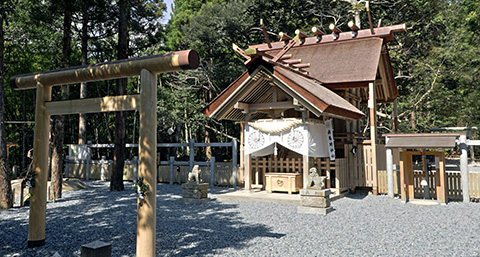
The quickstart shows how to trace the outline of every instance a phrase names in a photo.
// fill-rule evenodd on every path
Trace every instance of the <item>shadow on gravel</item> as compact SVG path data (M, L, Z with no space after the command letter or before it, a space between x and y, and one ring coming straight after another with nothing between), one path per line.
M130 184L125 183L125 191L119 192L109 192L108 183L100 182L92 182L87 189L73 192L56 203L48 203L47 210L46 246L31 249L27 248L28 212L28 207L8 210L0 212L0 256L52 256L56 251L62 256L79 256L81 245L97 240L112 242L112 256L135 256L136 238L136 197L130 189ZM236 204L227 204L213 201L200 205L186 205L181 200L181 187L158 184L157 189L157 256L182 256L215 254L226 248L240 249L247 246L250 240L261 237L279 238L285 235L272 233L268 227L258 224L248 224L241 221Z
M367 194L363 194L358 193L354 194L349 194L344 197L355 200L361 200L367 197L369 195Z

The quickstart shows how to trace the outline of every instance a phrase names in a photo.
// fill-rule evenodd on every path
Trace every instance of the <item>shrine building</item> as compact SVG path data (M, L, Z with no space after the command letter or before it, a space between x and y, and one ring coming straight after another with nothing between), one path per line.
M316 28L312 28L312 37L298 30L294 38L280 32L280 41L271 43L267 35L265 44L253 45L244 50L234 45L235 51L245 58L246 71L210 102L204 110L206 116L219 120L231 120L239 123L241 127L241 137L240 173L245 189L260 188L272 192L276 191L293 193L306 186L309 168L316 167L320 176L325 178L327 188L338 194L360 187L371 189L375 195L378 191L377 171L385 168L385 145L380 143L377 133L376 107L378 103L393 103L398 95L388 50L387 43L394 39L394 33L405 31L405 24L360 30L353 25L352 31L344 32L332 27L333 34L325 34ZM364 136L361 118L369 128L369 133Z

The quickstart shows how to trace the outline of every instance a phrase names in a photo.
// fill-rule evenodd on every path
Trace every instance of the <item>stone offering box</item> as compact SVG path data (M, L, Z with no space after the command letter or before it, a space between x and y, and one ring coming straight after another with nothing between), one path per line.
M209 201L208 196L208 192L209 184L207 183L184 183L183 185L182 183L183 201L185 203L202 203L207 202Z
M266 191L270 193L274 191L287 192L290 194L293 192L298 192L302 186L302 174L298 173L265 173L266 181Z
M297 209L299 213L326 214L334 210L330 205L330 198L329 196L331 193L330 189L312 189L300 189L301 201L301 205Z

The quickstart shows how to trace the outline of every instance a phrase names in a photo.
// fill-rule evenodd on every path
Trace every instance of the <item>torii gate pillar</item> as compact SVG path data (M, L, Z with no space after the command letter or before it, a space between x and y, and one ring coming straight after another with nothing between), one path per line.
M157 90L156 83L156 75L145 69L142 69L140 79L141 79L140 92L140 107L139 114L140 118L139 141L139 156L138 177L144 177L144 182L149 185L150 189L142 204L138 198L137 211L137 231L136 256L156 256L156 195L157 175L156 162L157 150L156 146L157 142L157 122L156 111L151 111L156 109Z
M48 177L48 163L50 120L50 116L45 113L46 109L45 102L51 100L51 86L42 85L41 83L37 83L35 117L34 142L33 163L33 171L36 175L35 182L35 186L31 188L31 194L37 197L31 197L28 236L28 247L35 247L45 245L46 208L47 181Z

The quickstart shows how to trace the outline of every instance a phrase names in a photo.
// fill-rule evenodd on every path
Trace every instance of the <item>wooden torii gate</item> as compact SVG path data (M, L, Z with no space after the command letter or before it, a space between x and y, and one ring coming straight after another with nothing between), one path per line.
M45 244L46 218L46 203L48 168L48 152L50 124L50 116L85 113L139 110L140 121L139 140L139 160L138 173L149 186L151 192L146 195L143 205L137 204L137 233L136 256L155 256L156 250L156 186L157 182L156 161L157 152L156 113L157 93L156 74L197 68L199 63L198 53L194 50L186 50L166 54L128 59L110 62L15 76L10 81L11 85L18 90L36 88L35 128L34 133L33 168L36 176L31 198L28 232L28 247L37 247ZM140 94L132 95L125 95L51 102L51 95L52 86L129 77L141 75Z

